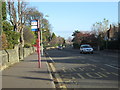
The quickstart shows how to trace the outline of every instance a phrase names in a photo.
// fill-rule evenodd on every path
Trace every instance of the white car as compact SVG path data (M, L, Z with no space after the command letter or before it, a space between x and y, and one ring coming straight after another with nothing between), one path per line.
M93 55L93 48L88 44L84 44L80 46L80 53L92 53Z

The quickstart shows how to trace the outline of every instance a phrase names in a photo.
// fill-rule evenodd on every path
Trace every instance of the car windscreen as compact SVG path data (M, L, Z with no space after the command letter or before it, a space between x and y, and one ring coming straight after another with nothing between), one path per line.
M91 46L81 46L81 48L91 48Z

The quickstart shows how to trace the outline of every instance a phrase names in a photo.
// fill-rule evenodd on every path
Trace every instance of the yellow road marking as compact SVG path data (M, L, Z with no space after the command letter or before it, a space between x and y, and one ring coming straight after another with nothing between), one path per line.
M63 84L63 80L61 79L59 74L57 73L55 73L55 76L57 77L55 77L58 83L60 88L64 88L66 90L68 88L64 85L66 84ZM50 66L53 72L56 72L56 70L53 64L54 63L49 63ZM61 85L61 83L62 83L62 84Z
M52 63L49 63L49 64L51 67L53 72L56 72L56 70Z

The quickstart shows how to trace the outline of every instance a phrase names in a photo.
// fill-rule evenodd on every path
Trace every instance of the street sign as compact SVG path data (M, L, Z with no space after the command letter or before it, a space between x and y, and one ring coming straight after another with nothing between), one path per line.
M38 20L32 20L31 23L31 30L34 31L38 31L38 26L39 24Z
M37 25L37 21L35 20L34 19L31 23L31 25Z

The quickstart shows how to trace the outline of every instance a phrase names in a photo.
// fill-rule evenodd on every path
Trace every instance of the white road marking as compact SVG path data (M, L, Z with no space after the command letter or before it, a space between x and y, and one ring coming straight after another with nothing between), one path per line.
M86 73L86 75L92 78L100 78L103 77L99 74L97 73L93 73L99 77L92 76L90 73Z
M105 71L105 69L104 68L100 68L100 69Z
M106 72L106 74L112 74L110 72Z
M81 68L78 68L82 71L85 71Z
M110 67L111 67L115 69L120 69L118 68L107 64L103 64Z
M112 74L118 76L118 74L113 72L111 72Z
M96 70L92 68L91 70L94 71Z
M72 77L72 79L77 79L74 77Z
M68 69L72 72L74 70L70 69Z
M74 71L77 71L73 68L70 68Z
M101 75L104 77L109 77L104 74L100 72L97 73Z
M49 57L52 62L55 63L53 59L50 57Z
M85 79L81 74L77 73L77 74L81 79Z
M65 71L67 70L63 69L62 68L63 72L67 72Z
M54 63L55 63L53 59L49 56L50 60ZM50 55L48 53L45 54Z

